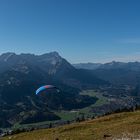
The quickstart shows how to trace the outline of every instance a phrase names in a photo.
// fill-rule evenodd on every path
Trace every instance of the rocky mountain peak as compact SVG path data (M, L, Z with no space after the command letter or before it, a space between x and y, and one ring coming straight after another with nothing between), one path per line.
M0 60L6 62L9 60L10 60L11 57L16 55L16 54L12 52L7 52L9 53L4 53L1 55L0 56Z

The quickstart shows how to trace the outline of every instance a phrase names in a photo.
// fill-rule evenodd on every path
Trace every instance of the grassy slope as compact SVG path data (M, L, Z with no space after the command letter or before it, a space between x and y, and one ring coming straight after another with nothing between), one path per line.
M112 136L105 139L108 139L119 138L123 136L134 137L138 138L138 134L140 134L140 111L135 111L137 112L131 112L121 113L110 115L104 117L98 118L94 120L86 121L85 122L72 124L56 128L43 130L39 130L27 133L22 133L11 137L12 140L56 140L57 137L60 140L100 140L104 139L104 135L108 135ZM2 139L6 140L9 138L4 138Z

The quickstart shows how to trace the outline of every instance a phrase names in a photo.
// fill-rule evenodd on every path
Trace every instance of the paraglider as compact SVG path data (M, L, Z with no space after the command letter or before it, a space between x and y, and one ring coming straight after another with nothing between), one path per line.
M51 90L56 92L60 92L58 88L56 86L50 85L44 85L46 86L42 86L36 90L36 95L40 95L42 92L46 92L44 93L47 94L49 90L50 91Z

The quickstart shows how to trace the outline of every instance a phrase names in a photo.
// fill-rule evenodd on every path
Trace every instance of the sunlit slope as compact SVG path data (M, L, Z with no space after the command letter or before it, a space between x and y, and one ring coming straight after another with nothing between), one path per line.
M9 138L13 140L99 140L106 139L121 138L122 136L132 138L139 138L140 130L140 111L135 111L137 112L131 112L121 113L110 115L92 120L86 121L81 123L77 123L60 127L51 129L41 130L31 132L27 133L22 133L17 135L11 136L7 138L2 138L5 140L9 139Z

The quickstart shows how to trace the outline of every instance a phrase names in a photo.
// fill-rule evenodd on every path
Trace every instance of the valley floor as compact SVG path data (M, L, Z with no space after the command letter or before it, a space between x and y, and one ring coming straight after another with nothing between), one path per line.
M140 140L140 111L135 111L137 112L127 112L109 115L104 117L101 117L96 119L74 124L67 125L60 127L50 129L46 129L38 130L26 133L22 133L15 135L2 138L2 140L10 140L8 139L15 140L105 140L122 140L123 138L129 140L129 139L134 140Z

